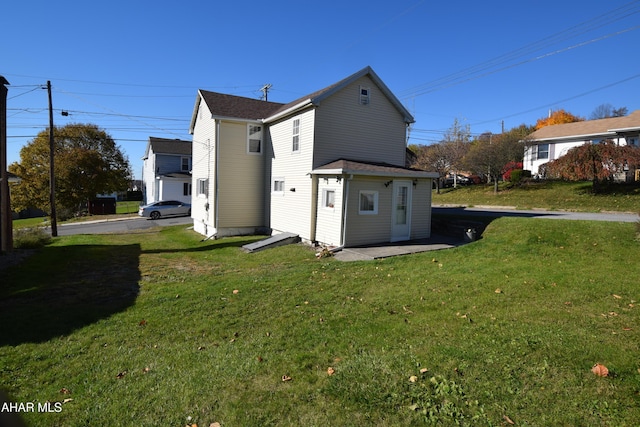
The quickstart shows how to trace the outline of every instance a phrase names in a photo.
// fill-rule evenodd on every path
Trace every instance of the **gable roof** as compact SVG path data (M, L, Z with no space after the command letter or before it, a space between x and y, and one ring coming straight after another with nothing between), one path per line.
M264 119L280 108L284 104L237 96L201 90L199 92L213 116L218 117L257 120Z
M141 158L144 160L148 159L150 150L157 154L192 155L192 142L178 139L170 139L153 137L149 137L149 141L143 157Z
M276 111L271 114L266 120L267 122L276 120L286 115L311 105L317 106L325 99L346 87L364 76L368 76L378 87L399 112L406 123L412 123L416 121L399 100L383 82L370 66L368 66L338 82L284 105Z
M438 173L403 167L386 163L366 162L357 161L345 159L340 159L314 169L311 173L320 175L333 174L346 174L389 177L424 178L436 178L440 175Z
M617 117L577 122L548 126L542 128L529 135L528 139L535 141L539 141L559 139L578 139L587 137L600 136L604 137L613 136L626 131L636 131L640 130L640 110L637 110L624 117Z
M199 105L201 101L205 102L212 115L217 118L232 118L246 120L261 120L267 123L278 119L312 105L317 106L325 99L363 77L368 76L378 87L399 112L406 123L412 123L416 120L382 81L369 65L361 70L338 82L310 94L304 96L286 104L272 102L238 96L200 90L193 111L190 127L190 133L193 133Z

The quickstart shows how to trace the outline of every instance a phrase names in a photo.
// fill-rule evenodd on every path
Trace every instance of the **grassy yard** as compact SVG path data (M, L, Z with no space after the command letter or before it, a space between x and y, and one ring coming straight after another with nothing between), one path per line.
M434 191L433 196L433 204L482 205L491 205L512 206L522 209L541 208L555 210L592 211L617 211L637 213L640 209L640 184L612 185L603 189L601 193L595 194L591 191L592 183L586 182L539 181L527 183L517 186L512 186L508 183L502 183L498 194L494 194L492 184L486 185L474 185L463 187L442 189L439 195Z
M640 244L635 237L635 224L559 221L536 219L502 218L490 223L481 240L459 248L369 262L342 263L333 259L317 259L309 248L297 244L253 254L243 254L238 246L258 238L234 238L202 242L200 236L181 227L127 234L62 237L16 267L0 272L0 384L16 402L58 402L58 412L22 414L31 426L183 426L187 424L233 426L399 426L436 425L499 426L634 426L640 418ZM601 378L590 371L597 362L608 367L610 375Z

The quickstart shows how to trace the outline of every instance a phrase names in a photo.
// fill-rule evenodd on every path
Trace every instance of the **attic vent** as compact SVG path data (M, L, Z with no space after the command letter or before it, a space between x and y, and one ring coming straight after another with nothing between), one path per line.
M364 105L368 105L370 102L370 90L369 88L360 86L359 104Z

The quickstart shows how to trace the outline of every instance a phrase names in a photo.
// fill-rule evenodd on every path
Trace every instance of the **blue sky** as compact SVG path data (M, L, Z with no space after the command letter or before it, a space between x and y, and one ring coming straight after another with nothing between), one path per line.
M0 73L10 82L7 105L8 162L19 161L19 149L48 127L47 80L52 82L55 125L93 122L108 132L127 154L138 179L148 136L189 139L188 127L198 88L257 98L263 85L270 83L269 101L287 102L332 84L369 64L417 119L409 143L428 144L439 141L455 119L470 126L472 133L498 132L523 124L533 124L550 110L562 108L587 118L597 106L607 103L633 111L640 108L640 0L577 0L495 1L365 0L313 2L236 0L227 2L195 0L185 2L165 1L12 1L4 7L0 19Z

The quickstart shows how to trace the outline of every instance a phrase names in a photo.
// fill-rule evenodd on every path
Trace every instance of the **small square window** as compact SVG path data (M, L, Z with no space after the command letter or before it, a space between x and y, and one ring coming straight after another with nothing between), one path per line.
M284 179L280 178L275 178L273 182L273 192L276 193L283 193L284 191Z
M323 206L328 209L333 209L335 205L335 190L330 189L327 189L323 190Z
M359 214L364 215L374 215L378 213L378 191L368 191L364 190L359 192Z
M208 194L208 179L198 179L197 181L197 185L198 195L202 195L207 196Z

